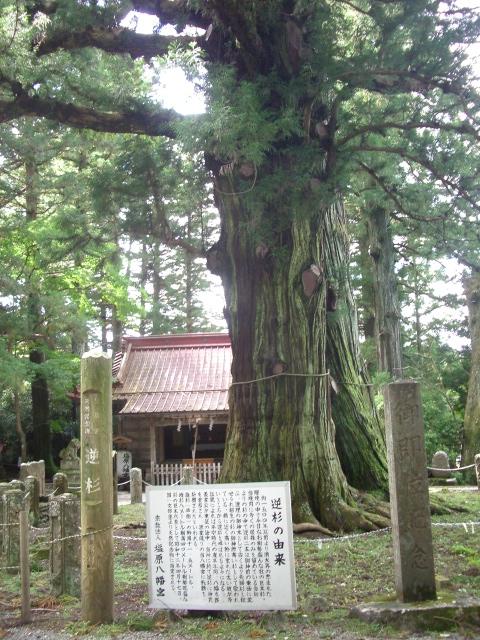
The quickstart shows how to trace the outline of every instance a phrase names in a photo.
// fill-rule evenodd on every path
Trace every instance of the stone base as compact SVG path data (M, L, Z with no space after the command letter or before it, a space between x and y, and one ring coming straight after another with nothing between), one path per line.
M429 485L432 486L453 486L457 485L457 480L454 476L453 478L429 478Z
M369 623L389 624L403 630L414 631L426 630L431 631L440 631L449 629L462 623L475 626L480 625L480 600L466 597L453 599L447 602L441 600L418 603L384 602L379 602L359 604L350 611L349 617L356 618Z
M64 473L67 477L68 485L68 489L70 493L71 488L79 487L81 483L81 477L80 470L61 469L61 473Z

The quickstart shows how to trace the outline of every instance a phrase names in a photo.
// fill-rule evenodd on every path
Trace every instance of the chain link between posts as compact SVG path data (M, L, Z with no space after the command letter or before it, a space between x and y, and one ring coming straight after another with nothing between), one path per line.
M336 536L331 538L297 539L293 540L295 544L316 544L320 550L325 544L349 541L370 536L390 534L392 530L391 526L374 531L343 536ZM463 527L466 533L475 534L475 527L480 526L480 522L463 522L461 523L432 523L431 527ZM110 526L101 530L82 534L76 534L46 542L51 545L56 543L75 538L80 538L99 534L111 530L114 526ZM145 543L148 537L117 536L112 537L117 540L140 542ZM37 528L30 526L29 529L37 531L48 531L49 527L43 528ZM18 569L18 567L4 567L4 569ZM1 526L17 526L13 524Z
M380 535L392 532L391 526L374 531L344 536L336 536L331 538L297 539L293 540L295 544L316 544L319 549L323 548L323 544L329 544L335 542L343 542L374 535ZM114 524L97 531L75 534L52 540L46 542L46 544L51 545L71 539L89 537L109 531L114 528ZM468 534L468 526L472 535L475 533L475 526L480 526L480 522L468 522L466 523L432 523L431 527L463 527ZM144 542L148 541L146 537L113 536L114 539L126 541ZM29 531L48 532L51 527L44 527L40 528L29 525ZM450 469L451 472L468 470L477 466L473 464L463 467ZM18 527L18 523L1 523L0 528L14 527ZM431 467L426 468L430 471L445 471L448 469L439 469ZM1 567L5 570L18 570L19 566L13 567ZM117 486L123 486L130 483L130 480L119 484ZM148 486L152 485L142 479L142 483ZM56 493L56 489L51 495L52 496Z

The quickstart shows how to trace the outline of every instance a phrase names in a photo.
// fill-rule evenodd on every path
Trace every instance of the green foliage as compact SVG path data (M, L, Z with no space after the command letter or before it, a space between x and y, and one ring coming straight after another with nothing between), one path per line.
M268 153L277 145L295 135L301 134L301 124L294 108L287 108L279 113L268 108L270 89L266 86L249 82L238 82L234 68L223 65L209 67L208 83L204 86L208 110L206 115L199 118L189 119L178 126L178 133L187 146L191 140L195 141L195 150L202 149L227 165L234 165L245 162L252 163L258 167L262 166Z
M427 456L427 460L431 461L433 454L439 450L445 451L449 457L450 465L454 468L456 460L460 454L460 448L463 431L463 421L469 373L469 351L458 352L447 345L441 344L438 340L430 339L427 344L427 348L419 354L406 352L410 366L408 373L421 382Z

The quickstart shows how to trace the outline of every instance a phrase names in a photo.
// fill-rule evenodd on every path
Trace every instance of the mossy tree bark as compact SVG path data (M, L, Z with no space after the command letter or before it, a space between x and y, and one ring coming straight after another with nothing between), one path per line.
M221 481L291 480L293 521L320 522L331 530L350 529L356 526L371 526L355 511L355 498L348 484L347 475L364 488L383 488L386 483L385 443L368 388L360 386L365 380L358 348L354 310L345 266L347 242L344 211L340 201L329 207L320 207L308 217L296 217L277 234L275 240L265 244L253 230L254 221L238 192L242 190L233 175L227 177L216 174L217 204L221 213L222 231L220 241L209 253L209 267L222 277L226 295L227 315L233 350L232 383L230 395L230 419ZM333 406L331 402L332 384L329 367L334 371L338 382L351 382L353 386L343 385ZM333 411L339 418L337 442Z
M464 432L462 454L462 465L474 464L475 455L480 453L480 273L476 272L465 278L463 283L467 301L472 355L467 399L464 422Z
M349 484L359 489L376 489L386 484L386 447L383 428L375 408L374 399L365 361L360 353L357 314L348 270L349 260L349 241L345 211L339 201L336 206L327 210L324 236L325 264L328 286L326 322L327 329L326 338L327 366L333 379L332 398L332 415L336 428L336 445L341 463Z

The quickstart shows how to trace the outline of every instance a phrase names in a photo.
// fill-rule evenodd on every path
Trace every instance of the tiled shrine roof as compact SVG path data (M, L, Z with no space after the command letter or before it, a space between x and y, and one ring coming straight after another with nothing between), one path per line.
M197 414L217 412L225 414L228 410L228 391L231 381L231 346L228 334L214 333L202 334L182 334L124 338L121 358L116 356L114 362L114 374L118 379L113 392L113 400L127 402L120 411L121 414Z

